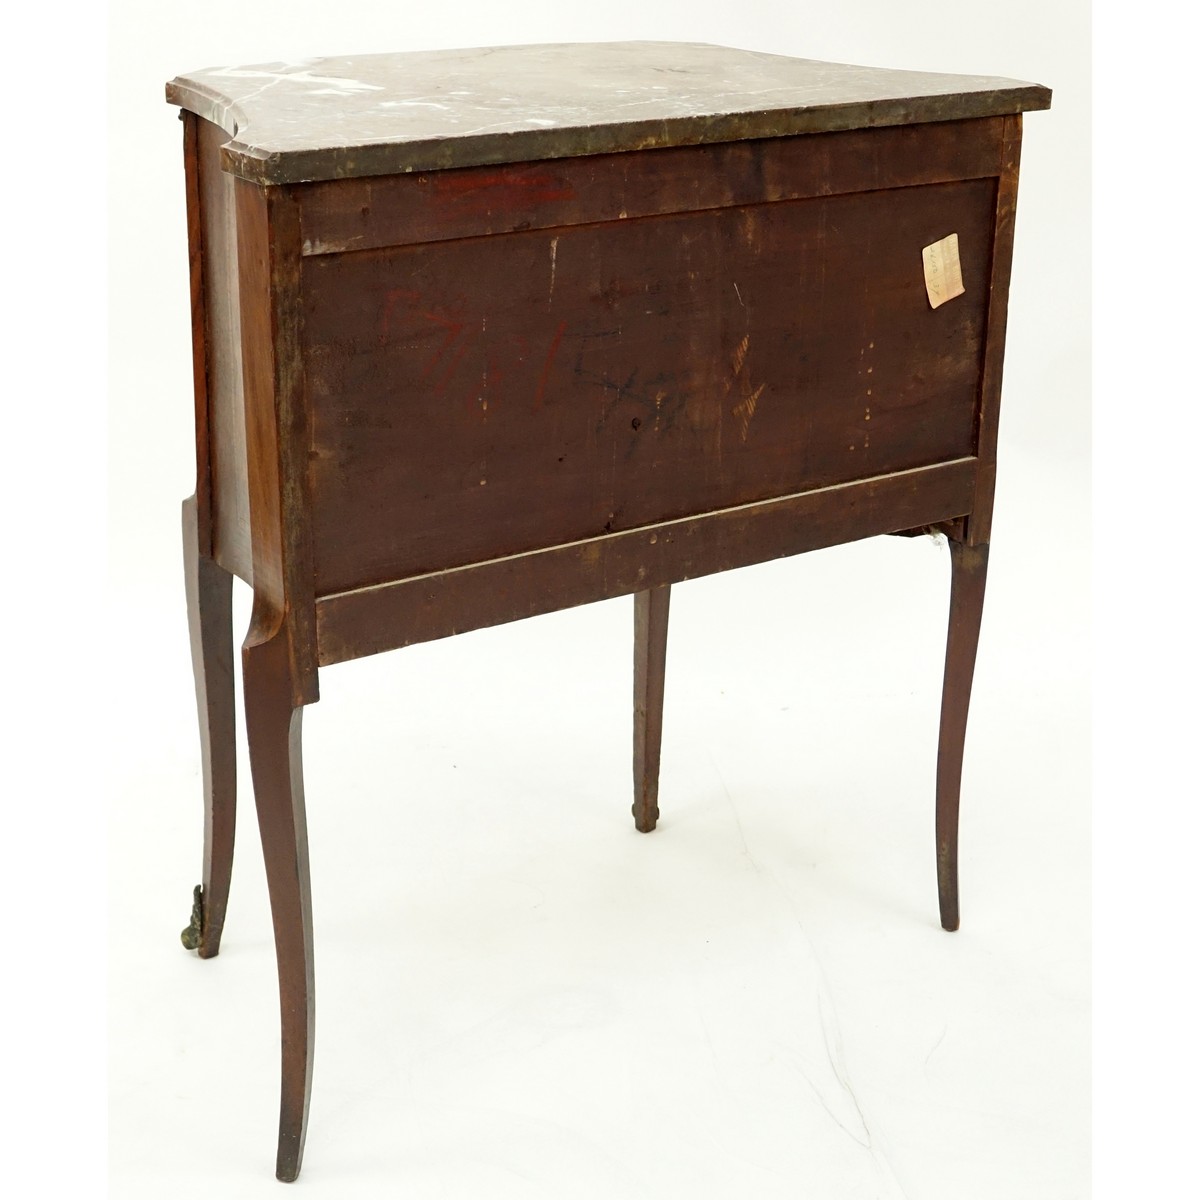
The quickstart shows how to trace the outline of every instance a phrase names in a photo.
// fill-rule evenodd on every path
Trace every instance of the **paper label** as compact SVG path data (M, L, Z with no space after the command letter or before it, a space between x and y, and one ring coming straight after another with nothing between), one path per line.
M935 309L950 300L964 293L957 233L952 233L946 237L923 248L924 273L927 292L931 308Z

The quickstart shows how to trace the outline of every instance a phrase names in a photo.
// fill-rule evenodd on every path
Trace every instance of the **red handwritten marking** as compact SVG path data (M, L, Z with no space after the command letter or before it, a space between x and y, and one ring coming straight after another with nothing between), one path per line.
M505 211L570 199L575 196L575 189L570 183L545 173L516 173L511 170L481 173L477 171L463 172L454 171L440 172L434 177L434 190L439 200L454 200L457 210L470 212Z
M441 379L435 386L435 394L444 395L457 369L459 363L470 347L474 336L468 336L462 343L447 368Z
M552 364L565 331L567 322L563 320L559 324L552 341L544 364L535 397L534 404L535 410L541 408Z
M499 364L504 360L498 360L494 359L489 355L487 362L487 377L489 390L496 389L498 391L503 382L506 374L504 368Z
M385 302L380 322L381 328L381 339L385 340L390 336L392 315L399 300L406 300L410 308L419 298L419 293L408 289L390 289L386 294Z
M422 296L412 289L396 288L386 291L380 321L380 343L385 345L390 336L397 307L404 305L410 317L417 318L441 327L445 332L443 338L423 367L420 378L428 381L438 372L438 377L433 386L435 394L444 395L452 381L461 361L481 333L481 329L455 315L446 315L440 312L416 310Z
M433 372L445 354L459 337L464 327L464 323L435 313L423 312L418 315L429 321L442 326L447 330L446 336L432 358L428 362L421 374L421 379L427 379Z

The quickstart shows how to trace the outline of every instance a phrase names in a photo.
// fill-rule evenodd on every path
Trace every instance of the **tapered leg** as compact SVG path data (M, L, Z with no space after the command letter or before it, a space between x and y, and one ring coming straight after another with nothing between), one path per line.
M660 761L670 587L666 585L635 594L634 713L634 775L635 797L632 809L637 830L646 832L654 830L659 814L657 802Z
M299 1175L306 1131L312 1073L314 1022L314 980L311 895L301 760L301 708L295 702L286 636L281 632L265 641L255 641L253 630L242 652L246 719L254 791L273 918L280 989L282 1048L282 1073L277 1178L290 1182Z
M950 541L952 576L948 637L942 700L936 788L936 825L937 871L941 922L944 929L952 931L959 927L957 856L959 802L965 735L984 599L989 548L986 543L972 547L958 541Z
M199 723L204 794L204 845L202 885L194 907L192 924L182 933L184 944L204 958L217 956L226 912L234 845L236 798L236 753L232 618L231 614L232 576L201 551L195 496L183 501L183 541L188 618Z

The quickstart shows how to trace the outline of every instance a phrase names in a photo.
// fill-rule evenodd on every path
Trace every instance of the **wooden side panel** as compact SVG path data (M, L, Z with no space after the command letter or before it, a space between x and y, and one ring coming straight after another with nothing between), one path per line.
M196 468L194 500L194 553L203 558L212 558L212 515L209 434L208 357L203 260L203 223L199 177L199 118L185 110L181 115L183 131L193 362Z
M251 626L242 650L244 665L252 652L275 643L285 648L286 681L293 690L293 707L318 700L315 621L307 463L309 422L299 341L302 327L299 294L299 232L297 204L290 189L264 188L237 179L235 185L246 441L251 469L249 490L254 591ZM272 649L270 672L281 672Z
M301 217L304 254L323 254L611 220L995 176L1001 171L1004 118L829 133L657 150L639 155L617 154L317 183L306 189Z
M203 282L206 323L208 398L208 446L211 481L212 545L214 559L226 570L249 582L252 572L241 349L241 330L238 279L234 179L220 168L218 151L229 135L210 122L199 120L198 141L199 188Z
M996 184L989 179L757 205L303 259L305 360L313 422L311 474L317 595L339 591L974 454ZM932 311L926 298L921 249L951 232L958 232L967 294Z
M321 666L378 652L781 557L960 516L969 510L976 477L976 460L961 460L841 485L505 558L317 599L318 656Z
M1023 117L1016 115L1005 118L1002 168L997 193L984 370L982 380L977 448L980 470L975 501L967 527L967 541L973 546L988 543L990 539L995 482L1003 361L1006 342L1007 314L1013 247Z

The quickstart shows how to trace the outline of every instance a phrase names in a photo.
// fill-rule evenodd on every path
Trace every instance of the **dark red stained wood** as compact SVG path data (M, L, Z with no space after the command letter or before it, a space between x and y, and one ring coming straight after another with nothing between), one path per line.
M989 179L304 260L305 356L313 419L312 497L317 593L323 594L972 454L996 185ZM920 249L953 230L959 234L968 294L933 311L926 298Z
M996 176L1002 169L1004 118L822 134L660 150L634 158L621 154L317 183L304 190L301 217L303 253L316 255L628 218Z
M665 684L665 669L670 596L670 585L664 585L635 594L633 771L635 796L632 808L636 827L640 832L650 832L655 828L659 816L658 797Z
M973 546L954 541L950 542L952 573L950 610L943 690L937 768L935 828L940 917L943 928L949 931L957 930L960 920L957 866L960 787L968 713L983 608L989 549L987 543Z
M968 511L975 483L976 461L965 459L671 522L332 596L316 601L319 656L321 666L399 647L789 555L949 519Z
M976 495L967 529L967 541L973 545L990 542L994 494L1003 360L1006 341L1007 314L1018 186L1022 117L1018 114L1005 119L1003 170L998 189L994 227L993 263L987 324L986 347L982 384L977 450L981 466Z
M207 432L205 474L211 477L212 554L223 568L249 582L252 571L238 279L236 218L233 179L220 168L218 151L226 136L216 125L200 120L197 135L198 196L206 342Z

